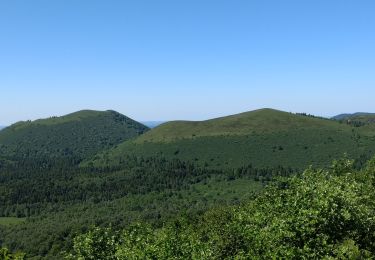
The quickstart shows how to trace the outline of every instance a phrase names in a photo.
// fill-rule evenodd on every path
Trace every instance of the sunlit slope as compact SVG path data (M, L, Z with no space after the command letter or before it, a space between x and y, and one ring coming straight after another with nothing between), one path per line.
M325 127L341 127L330 120L324 120L305 116L301 116L289 113L271 109L261 109L253 111L205 121L174 121L163 124L142 136L137 139L136 143L149 142L169 142L178 139L192 138L212 136L232 136L247 135L257 133L269 133L296 129L316 127L318 128Z
M148 132L134 140L123 143L111 150L94 157L93 164L98 165L114 165L121 163L125 154L133 154L137 156L161 156L169 159L178 158L184 160L193 161L198 164L210 167L236 167L249 164L259 167L275 166L280 165L301 168L311 164L318 166L324 166L329 164L333 158L342 157L345 153L355 158L372 154L375 149L375 132L359 127L354 127L331 120L300 115L269 109L262 109L235 115L200 122L180 121L166 123Z
M147 131L147 127L121 114L114 111L98 111L84 110L60 117L54 117L32 121L19 122L5 129L0 132L0 155L4 157L17 158L60 157L72 156L80 158L87 158L100 151L127 140L135 137Z

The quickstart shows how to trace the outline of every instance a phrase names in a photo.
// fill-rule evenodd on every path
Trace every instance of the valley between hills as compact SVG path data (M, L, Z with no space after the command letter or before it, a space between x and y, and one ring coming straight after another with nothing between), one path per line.
M328 119L302 113L296 114L267 108L204 121L178 121L166 122L151 128L115 111L82 110L65 116L16 123L0 131L0 234L1 256L5 259L224 259L279 258L287 255L291 258L357 257L366 258L375 256L375 222L372 217L375 211L375 165L373 157L375 153L375 115L368 113L344 114Z

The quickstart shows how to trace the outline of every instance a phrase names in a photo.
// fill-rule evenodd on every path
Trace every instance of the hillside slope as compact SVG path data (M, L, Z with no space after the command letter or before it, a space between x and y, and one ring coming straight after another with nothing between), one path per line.
M87 158L100 151L127 140L135 137L147 131L147 127L115 111L100 111L84 110L60 117L54 117L32 121L19 122L0 131L0 153L1 157L16 158L64 157L73 156L82 159Z
M341 128L337 124L329 120L324 120L306 116L297 115L281 111L270 109L261 109L257 110L229 116L203 121L174 121L163 124L137 139L136 143L153 142L165 142L174 141L177 139L189 139L198 137L217 136L240 136L242 135L271 133L283 131L290 131L294 129L311 128L313 127L318 128L324 127Z
M95 165L115 165L121 163L125 155L132 154L146 157L159 156L171 159L176 158L183 160L192 161L200 165L216 168L226 167L233 168L251 164L257 167L270 167L280 165L287 167L295 167L302 168L312 164L318 166L326 166L335 158L342 157L345 152L354 158L369 156L375 149L375 132L368 128L355 127L332 120L300 115L269 109L262 109L230 116L200 122L182 121L168 122L155 128L134 140L122 143L112 150L95 156L91 163Z

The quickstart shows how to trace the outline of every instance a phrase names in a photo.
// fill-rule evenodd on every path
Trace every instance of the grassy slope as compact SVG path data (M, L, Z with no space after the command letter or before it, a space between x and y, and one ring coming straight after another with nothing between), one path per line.
M0 141L1 155L8 157L41 157L43 156L54 157L74 155L82 158L86 158L102 150L139 135L148 130L147 127L129 118L114 111L107 111L103 112L87 110L85 110L60 117L55 117L33 121L19 122L7 128L0 132Z
M269 109L263 109L236 115L199 122L178 121L166 123L152 130L132 141L128 141L109 151L95 156L93 161L95 165L109 164L113 165L119 163L124 154L134 154L144 156L162 156L168 158L178 158L184 160L194 161L199 164L217 168L225 167L232 168L252 163L255 167L263 167L280 165L301 168L311 164L318 166L326 166L335 158L341 157L345 153L354 158L358 157L363 154L372 154L375 150L375 131L369 127L363 127L355 128L348 125L331 120L310 117Z
M13 225L20 224L25 222L26 218L7 217L0 217L0 225L7 226Z
M179 139L213 136L233 136L255 134L265 134L283 131L289 131L298 128L309 128L313 127L317 128L328 127L339 129L340 127L336 123L329 120L325 120L303 116L300 116L285 112L269 109L261 109L253 111L205 121L177 121L165 123L137 139L136 143L153 142L170 142Z

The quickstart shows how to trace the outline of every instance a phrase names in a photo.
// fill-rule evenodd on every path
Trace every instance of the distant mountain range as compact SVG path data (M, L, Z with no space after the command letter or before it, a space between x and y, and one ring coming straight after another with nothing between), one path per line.
M150 128L154 128L166 122L164 121L142 121L140 122Z
M344 114L340 114L333 117L330 119L339 120L344 120L352 118L365 117L375 117L375 113L359 112L355 112L357 113L351 113L353 114L348 113Z

